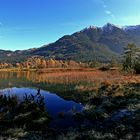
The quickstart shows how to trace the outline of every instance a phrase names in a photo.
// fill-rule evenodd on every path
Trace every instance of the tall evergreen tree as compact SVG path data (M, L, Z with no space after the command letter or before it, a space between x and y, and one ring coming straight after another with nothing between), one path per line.
M125 48L124 55L123 69L126 71L133 71L134 73L135 69L135 66L138 62L140 56L139 53L140 52L139 48L136 48L138 47L134 44L127 44L129 45Z

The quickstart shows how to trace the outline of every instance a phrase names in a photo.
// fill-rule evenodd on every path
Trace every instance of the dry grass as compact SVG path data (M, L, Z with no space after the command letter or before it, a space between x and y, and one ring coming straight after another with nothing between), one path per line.
M123 84L136 83L140 83L140 75L125 75L118 71L102 71L96 70L94 69L93 71L89 70L88 72L88 70L70 71L57 72L45 73L35 73L35 75L33 74L27 74L29 79L33 81L40 82L45 82L55 84L67 84L65 85L74 84L91 84L100 85L101 83L112 84Z
M80 85L82 86L77 88L85 88L83 85L93 84L97 86L101 84L101 83L108 84L123 84L136 83L140 83L140 75L130 75L128 74L126 75L122 73L118 70L100 71L101 70L91 69L51 69L47 69L49 70L44 72L40 71L39 72L23 71L19 71L14 73L8 72L10 73L4 72L0 73L0 78L8 78L11 76L12 78L14 74L16 77L17 78L25 78L34 82L44 82L52 84L62 84L69 85L71 84L78 85L82 84Z

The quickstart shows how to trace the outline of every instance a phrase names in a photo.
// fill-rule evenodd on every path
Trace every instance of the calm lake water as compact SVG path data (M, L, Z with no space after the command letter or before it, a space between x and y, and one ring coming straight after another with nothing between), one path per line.
M49 115L53 117L53 120L50 125L54 127L58 127L59 126L63 128L69 126L73 125L71 126L77 125L78 122L74 122L74 121L72 118L72 114L73 110L80 111L81 111L83 107L81 103L77 103L71 100L67 100L62 98L57 95L57 93L50 93L50 92L43 89L41 88L47 84L47 82L45 81L47 77L47 73L27 72L29 71L25 72L0 72L0 94L12 95L16 95L20 101L22 100L24 95L27 94L27 95L32 94L34 94L33 95L37 93L37 89L40 88L41 90L41 94L44 98L46 110L48 111ZM61 119L59 116L60 113L64 113L65 115L64 119Z

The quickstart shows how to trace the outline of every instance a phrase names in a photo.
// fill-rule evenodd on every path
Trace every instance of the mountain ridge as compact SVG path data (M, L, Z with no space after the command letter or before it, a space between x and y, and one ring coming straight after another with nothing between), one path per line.
M106 23L103 27L91 26L87 27L80 31L74 33L70 35L65 35L53 43L51 43L47 45L43 45L42 47L25 50L9 51L11 50L3 51L5 50L0 50L0 60L8 62L9 61L21 61L27 58L27 57L34 56L36 55L45 57L47 59L52 58L66 60L87 61L94 60L105 61L109 61L112 57L116 57L118 58L123 52L123 48L127 46L128 43L135 43L139 48L140 44L140 25L132 26L118 26L110 23Z

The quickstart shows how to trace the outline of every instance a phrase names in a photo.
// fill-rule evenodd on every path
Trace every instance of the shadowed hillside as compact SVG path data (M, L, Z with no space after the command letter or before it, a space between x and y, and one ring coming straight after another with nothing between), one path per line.
M28 57L37 55L46 57L47 59L54 58L58 60L70 60L83 61L96 60L104 62L108 61L113 57L115 57L120 58L122 53L123 53L123 48L127 46L128 43L134 43L138 46L140 46L140 27L139 25L135 26L131 26L119 27L115 25L108 23L102 27L99 27L91 26L82 30L71 35L66 35L61 38L55 42L36 49L32 49L21 51L19 50L14 52L10 51L5 51L1 50L0 53L0 60L3 61L9 62L13 62L17 61L18 62L23 60Z

